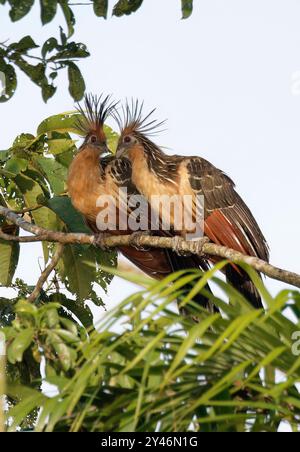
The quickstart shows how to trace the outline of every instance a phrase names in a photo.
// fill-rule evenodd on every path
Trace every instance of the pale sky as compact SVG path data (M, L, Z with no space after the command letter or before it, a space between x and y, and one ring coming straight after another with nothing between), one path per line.
M111 18L106 21L95 17L88 6L74 7L78 13L75 40L85 42L93 56L81 63L88 91L96 93L112 93L116 98L137 97L145 100L147 108L157 107L157 118L162 119L168 118L167 129L158 142L174 153L203 156L230 175L237 185L237 189L252 210L268 240L271 250L271 263L299 272L300 241L297 234L300 229L299 184L300 144L300 96L292 92L292 79L300 69L300 1L293 0L195 0L194 13L190 19L181 21L180 0L146 0L138 13L126 18ZM73 102L67 91L66 74L61 75L58 92L46 106L42 101L39 89L19 73L19 88L11 101L0 105L1 149L8 148L18 133L34 132L41 119L73 108ZM50 36L58 34L58 25L65 22L60 14L54 23L41 28L38 7L22 21L12 25L2 7L0 41L15 41L30 33L37 43L42 43ZM38 275L37 257L42 255L39 245L25 245L17 275L34 285ZM109 290L108 307L132 291L132 287L116 279ZM267 284L274 294L285 285L268 280Z

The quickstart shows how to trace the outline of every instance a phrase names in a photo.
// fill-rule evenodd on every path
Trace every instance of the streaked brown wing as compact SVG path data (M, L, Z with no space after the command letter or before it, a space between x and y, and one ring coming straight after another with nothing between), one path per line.
M226 175L204 159L198 158L191 158L187 166L191 186L194 192L204 196L205 234L214 242L231 248L246 254L258 257L267 261L269 258L269 252L266 240L251 212L244 202L235 190L235 186L232 180Z

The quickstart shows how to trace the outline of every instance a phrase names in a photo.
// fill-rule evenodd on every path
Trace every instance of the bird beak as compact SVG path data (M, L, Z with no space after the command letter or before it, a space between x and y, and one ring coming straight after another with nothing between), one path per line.
M122 146L119 146L116 152L116 158L120 158L125 156L126 149Z
M102 146L101 149L101 155L104 156L109 155L111 154L111 150L109 148L107 144L106 144Z

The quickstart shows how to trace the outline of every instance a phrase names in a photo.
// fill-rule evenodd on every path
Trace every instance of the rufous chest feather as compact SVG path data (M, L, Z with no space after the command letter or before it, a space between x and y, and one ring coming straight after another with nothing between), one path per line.
M132 163L132 180L134 184L141 193L149 200L152 195L156 196L167 195L172 196L177 194L177 184L169 183L167 180L165 181L160 180L154 172L149 169L148 163L145 154L138 151L133 151L128 155Z
M100 154L94 149L87 148L76 156L71 165L69 170L68 181L68 191L74 207L84 215L90 218L96 217L97 213L97 208L96 206L98 197L101 195L101 188L103 183L101 177L100 160L99 162Z

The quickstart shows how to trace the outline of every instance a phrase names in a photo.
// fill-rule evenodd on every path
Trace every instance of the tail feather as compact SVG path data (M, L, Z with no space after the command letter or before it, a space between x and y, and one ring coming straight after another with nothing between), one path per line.
M261 297L257 289L252 281L246 272L242 270L237 271L232 265L228 265L226 269L226 277L228 282L235 288L257 309L263 308Z
M199 268L205 272L210 268L206 261L197 258L193 256L180 256L176 253L170 250L168 253L169 258L173 271L185 270L195 268ZM204 292L212 294L212 291L208 283L204 287L203 293L196 294L193 301L197 303L200 306L206 309L211 312L219 312L218 308L212 303L208 296L206 296ZM184 289L184 293L188 294L193 288L192 284L187 284ZM183 315L189 315L188 309L186 308L179 309Z

